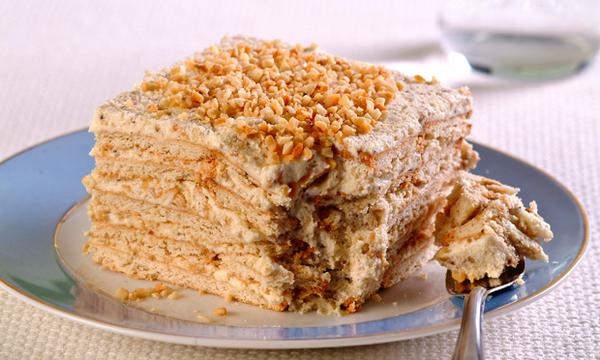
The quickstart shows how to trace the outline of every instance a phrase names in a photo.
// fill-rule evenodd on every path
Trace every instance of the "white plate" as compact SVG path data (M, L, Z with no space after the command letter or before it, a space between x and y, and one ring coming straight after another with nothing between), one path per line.
M79 131L41 144L0 163L0 286L31 304L52 313L89 325L122 334L169 342L219 347L272 349L329 347L380 343L424 336L456 328L462 313L462 299L447 296L444 285L444 270L434 263L427 265L423 272L382 293L383 303L368 303L360 313L344 316L324 316L313 314L279 313L237 303L226 303L218 297L182 289L183 298L175 300L152 299L125 304L113 297L117 287L133 288L150 287L152 283L130 279L122 275L103 270L81 252L85 241L83 233L89 226L84 206L77 206L62 216L86 195L80 179L93 168L93 160L87 155L93 143L93 137L85 131ZM564 279L582 257L587 243L587 225L584 213L575 197L565 188L546 174L514 158L489 148L475 144L482 159L477 171L522 189L521 195L525 201L538 200L541 213L553 227L556 238L544 247L552 260L548 263L528 261L524 284L491 297L486 304L486 318L512 311L540 297ZM230 315L223 317L212 316L212 309L222 306L228 307ZM198 321L197 314L212 318L213 322L208 324ZM53 236L56 231L56 250L53 245Z

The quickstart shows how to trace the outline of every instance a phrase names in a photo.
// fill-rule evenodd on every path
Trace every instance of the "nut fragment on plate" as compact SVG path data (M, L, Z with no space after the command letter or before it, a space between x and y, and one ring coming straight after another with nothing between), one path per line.
M125 288L119 287L115 292L115 296L119 299L123 301L133 301L135 300L140 301L145 299L151 296L151 297L159 299L163 298L176 299L180 297L179 293L175 289L168 287L161 283L154 285L154 287L146 288L137 288L131 291Z
M383 302L383 298L377 293L376 293L372 295L370 299L375 302L377 303L381 303Z
M213 310L213 314L219 316L224 316L228 315L228 311L227 308L223 307L218 307Z

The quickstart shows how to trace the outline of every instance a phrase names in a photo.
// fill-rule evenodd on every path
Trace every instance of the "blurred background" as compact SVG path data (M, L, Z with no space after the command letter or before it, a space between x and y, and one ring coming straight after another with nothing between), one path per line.
M600 160L600 67L594 54L598 46L598 30L600 26L600 1L510 0L464 1L455 0L379 1L336 0L330 1L225 0L217 1L38 1L32 2L0 0L0 159L35 143L88 125L98 105L141 80L145 69L157 70L216 42L224 35L244 34L302 44L318 43L324 50L345 57L384 64L411 74L434 75L449 86L468 85L475 96L472 139L510 152L535 164L560 179L580 196L589 213L592 240L600 226ZM489 353L492 358L536 358L535 353L557 358L590 358L599 353L600 325L600 292L589 280L597 278L596 259L600 259L599 248L594 246L575 274L557 290L534 305L485 324ZM41 313L0 292L0 330L0 334L11 334L4 349L27 347L42 358L47 354L88 354L89 344L105 347L117 358L127 358L131 348L148 356L192 354L200 350L135 340L91 329ZM378 358L386 354L394 357L402 353L421 354L415 358L440 358L434 354L450 354L456 334L448 333L405 342L363 348L305 352L306 358L339 354ZM222 351L207 349L205 353L221 359ZM287 353L272 352L272 358L287 358ZM40 336L38 341L27 341L32 331ZM231 351L227 354L245 359L244 353ZM468 60L480 70L473 72Z
M238 1L110 1L94 2L58 1L32 2L0 1L0 96L3 114L0 121L8 123L11 134L0 141L0 158L28 145L53 135L87 125L95 108L103 101L139 82L146 69L158 69L218 41L223 35L246 34L269 39L279 38L292 43L316 43L329 52L351 58L380 63L411 73L419 73L427 77L433 76L450 85L468 84L474 92L477 103L475 121L482 124L495 107L487 102L501 103L506 92L518 89L523 92L546 91L549 81L563 84L555 91L577 91L577 82L580 77L598 76L599 71L587 69L570 77L550 76L559 78L537 84L546 74L524 80L514 80L520 76L488 76L472 72L460 51L473 55L480 62L477 50L483 48L483 54L507 62L500 56L511 54L526 58L541 51L526 52L518 43L501 44L502 39L490 44L484 32L502 27L510 32L556 29L568 32L578 26L592 37L591 43L582 45L579 37L564 50L551 48L540 59L566 54L575 56L577 64L591 62L591 67L598 67L590 58L597 46L600 20L600 1L563 2L557 1L446 1L422 0L417 3L406 1ZM535 109L536 103L521 104L517 96L511 106L513 111L527 113ZM494 143L483 125L474 126L474 137ZM486 95L494 91L494 101Z
M539 85L539 79L523 80L472 73L460 51L473 55L483 46L488 57L510 54L526 58L539 53L539 49L523 54L527 47L506 50L506 44L499 44L477 43L483 37L476 31L499 27L519 32L511 21L528 31L532 28L570 30L568 25L579 25L592 36L591 44L578 44L538 57L538 62L553 56L574 55L579 63L591 62L590 67L598 67L594 60L589 60L597 45L600 20L600 1L567 2L553 1L446 1L422 0L417 3L406 1L231 1L113 1L91 2L70 1L24 2L4 1L0 4L0 97L3 101L1 112L12 116L2 116L0 121L7 122L12 133L0 141L0 157L4 157L24 146L63 132L87 125L97 105L140 80L145 69L158 69L218 41L223 35L246 34L269 39L279 38L292 43L316 43L329 52L351 58L380 63L411 73L419 73L427 77L434 75L450 85L467 84L473 89L477 103L473 137L494 143L494 139L485 130L485 122L497 106L517 88L525 94L539 91L541 96L550 85L547 81ZM560 83L561 91L577 92L577 83L581 77L600 77L597 69L585 69L573 76L551 80ZM512 111L528 113L538 105L515 97L511 103ZM541 127L530 116L525 123Z

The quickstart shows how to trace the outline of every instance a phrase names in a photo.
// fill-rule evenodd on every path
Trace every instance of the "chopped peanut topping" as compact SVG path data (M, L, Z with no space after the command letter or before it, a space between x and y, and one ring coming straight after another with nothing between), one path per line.
M243 138L257 138L265 149L272 153L268 158L275 163L282 161L310 160L316 153L328 158L333 156L333 140L342 141L346 137L370 132L377 122L384 118L387 106L403 85L395 81L390 73L382 67L350 61L315 51L316 46L305 48L299 45L292 47L284 46L278 41L264 41L254 47L242 42L230 48L211 47L202 53L159 74L147 74L140 87L142 91L161 92L160 101L148 105L148 111L158 115L184 112L192 114L192 118L216 126L226 125L234 127Z

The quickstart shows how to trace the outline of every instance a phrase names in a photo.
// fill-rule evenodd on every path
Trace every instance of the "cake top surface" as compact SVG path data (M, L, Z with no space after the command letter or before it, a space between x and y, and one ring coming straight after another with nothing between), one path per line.
M179 64L157 74L148 73L139 88L144 92L162 92L160 99L148 105L148 110L160 116L193 109L183 115L191 121L209 123L213 126L233 126L241 137L254 137L264 143L274 161L282 160L288 162L301 158L305 160L312 158L315 150L328 159L333 157L333 141L342 142L345 137L368 133L385 114L386 107L403 87L403 82L395 80L391 72L380 66L351 61L317 51L315 46L306 47L285 45L279 41L263 41L246 38L227 38L218 46L213 46Z
M141 84L98 107L91 131L122 131L198 143L220 151L246 170L261 183L297 181L311 169L335 166L335 158L360 158L364 153L371 157L400 145L406 137L418 134L427 121L441 120L471 113L471 96L465 88L456 90L443 87L435 81L427 81L419 76L409 77L383 67L345 59L328 54L313 47L292 46L276 41L265 41L249 37L225 37L221 43L157 73L147 73Z

